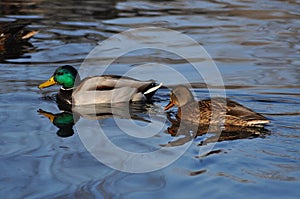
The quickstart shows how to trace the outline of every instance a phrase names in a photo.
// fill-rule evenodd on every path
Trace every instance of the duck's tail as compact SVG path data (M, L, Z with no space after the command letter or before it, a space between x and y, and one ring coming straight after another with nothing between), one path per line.
M271 122L270 121L266 119L257 119L253 120L247 121L248 126L262 126L267 124Z
M155 93L162 85L162 83L161 83L158 85L155 84L151 85L151 87L143 93L147 99L147 100L151 99L151 98Z

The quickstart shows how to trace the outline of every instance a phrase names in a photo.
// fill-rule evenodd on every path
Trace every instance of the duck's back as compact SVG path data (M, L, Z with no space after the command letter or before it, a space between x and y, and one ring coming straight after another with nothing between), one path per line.
M227 99L227 115L235 117L248 123L246 124L250 126L251 126L267 124L269 121L267 118L260 114L238 103Z
M149 100L155 92L159 87L149 93L144 93L155 86L155 82L151 80L147 81L141 81L128 77L121 76L115 75L103 75L101 76L89 77L82 80L78 86L74 91L72 95L73 103L76 105L92 104L115 103L134 101L144 101L144 96Z
M199 106L202 114L203 113L214 111L217 113L215 114L224 115L225 117L225 125L242 126L252 126L263 125L269 123L269 120L268 120L262 115L236 102L228 99L220 98L213 98L212 100L210 99L199 101Z

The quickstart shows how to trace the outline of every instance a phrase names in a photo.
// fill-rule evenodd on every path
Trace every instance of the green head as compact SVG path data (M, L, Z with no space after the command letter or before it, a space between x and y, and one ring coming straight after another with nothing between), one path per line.
M76 78L79 78L77 70L73 67L69 65L65 65L56 69L56 70L51 78L45 82L39 85L39 89L44 88L54 85L55 84L63 85L61 86L66 89L73 88L75 83Z

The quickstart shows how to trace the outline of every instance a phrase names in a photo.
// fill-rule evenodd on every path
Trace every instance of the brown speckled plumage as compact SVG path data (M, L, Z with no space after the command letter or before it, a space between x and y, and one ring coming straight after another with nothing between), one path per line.
M171 91L170 96L170 103L164 108L167 110L175 105L178 106L178 111L177 115L179 119L196 123L203 125L207 125L211 124L215 125L234 126L261 126L270 122L265 117L258 113L257 113L250 109L245 107L238 103L228 99L220 98L216 98L203 100L199 101L195 101L193 96L187 87L183 86L179 86Z

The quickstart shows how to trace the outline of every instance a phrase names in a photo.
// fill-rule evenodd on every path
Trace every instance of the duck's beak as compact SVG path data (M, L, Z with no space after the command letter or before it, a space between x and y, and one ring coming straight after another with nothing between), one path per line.
M54 80L54 76L53 75L50 79L43 83L38 86L39 90L40 89L52 86L53 85L57 84L58 83Z
M52 124L55 118L55 115L49 112L44 111L40 109L39 108L38 113L48 118L51 122Z
M164 109L165 111L171 108L175 105L171 100L168 105L164 107Z

